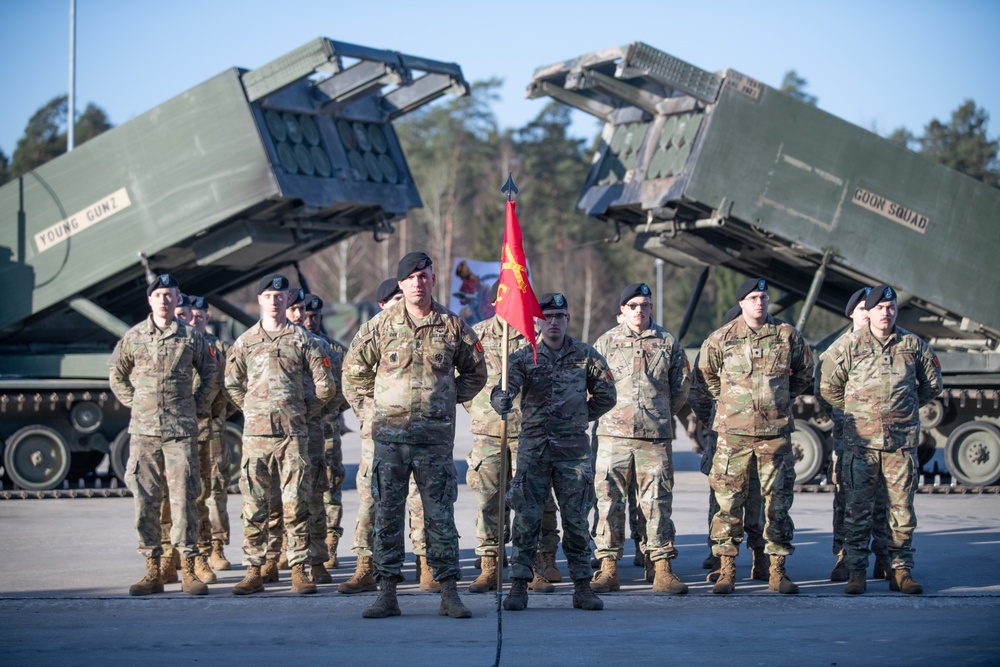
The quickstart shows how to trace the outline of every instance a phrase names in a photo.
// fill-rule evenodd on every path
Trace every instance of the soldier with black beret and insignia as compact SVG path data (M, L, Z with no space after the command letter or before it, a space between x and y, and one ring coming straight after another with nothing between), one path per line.
M846 513L844 522L845 544L845 561L848 571L847 594L859 594L865 591L870 538L878 486L884 483L888 497L890 536L887 548L892 570L889 576L890 590L911 594L920 594L923 588L910 576L914 564L912 543L916 520L913 503L917 482L916 451L920 436L919 409L937 396L943 385L939 361L930 346L919 337L895 324L898 312L897 293L888 285L879 285L871 290L864 302L869 318L868 326L851 333L843 345L825 355L819 388L821 399L843 414L843 428Z
M179 284L173 276L162 273L146 290L151 313L146 320L130 329L118 343L109 361L109 377L111 388L120 402L131 410L130 433L130 453L125 482L135 498L139 551L146 560L146 576L130 588L130 595L147 595L164 591L160 571L161 547L161 510L164 488L170 488L172 516L171 545L184 556L182 591L197 595L207 594L208 588L194 574L197 553L199 465L197 453L198 418L210 414L211 402L219 388L216 359L205 339L194 329L176 320L174 312L180 293ZM200 384L195 391L196 376Z
M785 594L798 593L798 588L785 573L785 558L795 550L792 544L794 525L789 513L794 497L794 457L790 437L794 426L791 409L794 399L813 383L813 363L808 345L798 329L768 314L768 282L762 278L753 278L741 283L736 295L742 315L712 333L703 344L698 364L705 388L715 403L713 429L719 434L709 482L720 506L712 525L713 553L720 558L720 574L712 593L729 595L735 588L735 558L744 533L743 518L751 466L756 461L765 508L765 551L770 557L769 590Z
M492 389L491 402L498 415L509 413L519 393L522 422L519 436L516 471L507 496L508 505L515 511L512 533L512 583L510 593L503 603L505 609L513 611L524 610L528 605L527 587L533 576L538 536L544 507L550 488L554 489L563 524L563 549L574 584L573 607L588 610L603 610L603 603L591 588L589 512L594 503L594 482L588 424L613 409L616 399L615 382L605 358L590 345L567 335L570 314L567 300L562 293L547 293L538 298L545 319L540 321L542 343L536 352L526 345L509 357L508 386L506 392L498 385Z
M427 566L434 569L434 579L440 583L441 603L439 613L454 618L470 618L471 613L458 596L457 582L461 575L453 506L458 494L454 456L456 404L472 399L485 385L487 373L482 346L473 331L461 318L433 300L432 291L436 283L431 259L423 252L412 252L400 259L396 275L404 299L365 324L352 342L344 364L345 393L356 413L371 419L374 450L372 489L377 499L374 554L375 574L381 590L375 603L363 612L365 619L400 615L396 592L404 559L403 512L411 473L420 491L426 519Z

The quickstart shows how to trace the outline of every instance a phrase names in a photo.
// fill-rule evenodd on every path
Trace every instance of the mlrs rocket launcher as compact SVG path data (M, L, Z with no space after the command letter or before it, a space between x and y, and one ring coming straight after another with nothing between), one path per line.
M0 188L0 282L5 290L0 312L0 442L4 442L4 471L20 487L46 490L61 483L72 463L80 474L92 469L111 448L116 471L124 465L123 452L111 444L125 442L128 415L109 392L107 358L120 335L149 314L143 292L149 276L166 272L176 275L186 293L206 295L212 305L238 319L246 316L219 296L358 233L378 238L393 231L393 222L422 204L391 121L445 94L465 95L469 88L458 65L320 38L255 70L230 69Z
M888 283L899 291L899 325L925 338L938 352L947 387L940 397L922 410L922 440L918 455L926 471L950 472L957 483L988 486L1000 480L1000 272L995 269L1000 247L1000 192L731 69L710 73L639 42L536 69L528 96L549 96L606 122L577 206L594 218L633 232L636 249L682 267L727 266L749 276L764 276L785 295L770 306L773 315L801 303L800 315L793 323L802 329L815 305L841 314L849 295L860 287ZM819 474L829 451L830 422L817 413L811 396L796 403L796 477L801 481ZM707 274L703 270L678 333L683 337Z

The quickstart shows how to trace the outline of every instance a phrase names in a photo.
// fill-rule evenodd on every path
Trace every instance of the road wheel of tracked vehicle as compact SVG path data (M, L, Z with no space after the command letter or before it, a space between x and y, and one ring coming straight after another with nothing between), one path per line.
M229 450L230 456L229 485L237 485L239 481L241 469L242 447L242 430L239 425L232 422L226 422L223 434L223 443Z
M112 470L121 482L124 484L129 455L130 435L127 428L121 431L115 438L111 444L109 456Z
M15 484L26 490L39 491L53 489L62 483L70 468L71 455L65 439L55 430L49 427L40 425L31 425L18 430L7 439L4 454L4 463L7 474Z
M795 430L791 435L792 447L794 456L795 484L805 484L812 480L821 470L825 462L826 456L822 438L815 428L803 422L796 421Z
M995 484L1000 478L1000 428L988 422L976 421L963 424L954 430L949 437L945 447L945 459L948 469L956 480L963 484L971 486L987 486Z

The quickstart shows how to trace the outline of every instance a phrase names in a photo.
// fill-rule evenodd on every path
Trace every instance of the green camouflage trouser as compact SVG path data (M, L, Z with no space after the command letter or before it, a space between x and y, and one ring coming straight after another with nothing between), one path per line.
M595 484L599 521L595 537L597 557L621 559L624 548L626 517L626 502L631 486L636 487L635 500L646 527L645 552L653 561L677 557L677 551L674 545L675 527L671 518L674 480L672 457L672 441L668 439L650 440L601 436L595 474Z
M711 536L714 543L713 552L716 556L736 556L744 533L743 518L749 490L752 465L755 459L764 507L764 528L765 552L772 555L791 555L795 549L792 545L794 526L789 513L794 497L794 456L789 436L771 438L719 433L709 481L720 507L712 522Z
M230 541L230 525L227 507L228 501L228 489L231 477L232 466L231 453L223 437L226 422L222 417L212 419L212 431L210 447L211 487L211 492L206 502L208 507L211 530L213 540L219 540L228 545Z
M893 568L912 568L914 564L912 540L917 521L914 509L917 464L914 450L901 450L893 452L863 448L846 448L843 467L846 500L845 533L845 563L849 570L866 570L870 553L868 545L872 530L875 507L878 502L878 487L883 484L887 493L889 536L887 548Z
M343 536L342 519L343 514L342 495L342 487L346 473L343 461L342 438L339 424L331 425L324 421L324 456L329 489L323 493L322 501L325 508L326 526L326 533L334 533L339 536Z
M522 440L519 444L517 469L507 495L508 506L514 511L512 534L512 577L531 581L538 545L538 538L545 504L551 489L555 492L563 527L563 551L568 564L572 580L589 579L592 573L590 562L591 553L588 517L594 502L594 478L589 456L585 452L578 457L553 459L552 448L542 443L529 445Z
M459 538L454 519L454 505L457 498L457 474L453 459L454 443L418 445L375 442L371 488L375 505L374 560L376 578L402 580L401 571L405 553L403 535L404 509L411 483L415 483L420 493L424 515L427 565L434 570L434 579L438 581L451 577L461 579L458 548Z
M481 434L473 434L473 446L467 458L468 468L466 476L467 485L475 493L476 505L476 534L478 545L475 551L477 555L499 557L498 545L499 525L498 516L499 494L500 438ZM554 496L550 490L545 506L541 523L538 550L544 553L555 553L559 543L559 535L557 521L557 509ZM516 439L509 439L506 466L506 484L509 485L515 471L518 443ZM504 517L504 533L509 535L509 509Z
M352 548L357 555L372 556L374 552L374 541L375 507L372 492L373 476L374 442L370 439L362 438L361 460L356 478L356 486L359 498L359 507ZM420 556L426 555L426 548L423 507L416 483L411 476L406 503L410 519L410 530L409 534L414 554Z
M280 550L280 534L276 551L269 529L269 520L272 504L272 489L279 488L284 528L288 534L288 559L290 564L307 564L309 560L309 495L312 484L308 454L308 438L295 436L281 437L253 436L244 435L240 485L243 501L242 515L244 528L244 561L250 565L262 565L267 557Z
M832 467L833 471L832 480L834 486L833 511L833 554L839 557L844 554L846 506L846 491L844 481L844 457L843 450L836 441L832 455ZM889 526L887 513L888 503L888 497L884 480L880 480L876 487L876 495L873 513L871 545L871 550L876 556L888 557Z
M645 518L638 509L637 502L637 488L634 479L628 489L627 502L630 539L639 541L638 549L645 551L646 534ZM591 438L591 453L590 458L592 468L596 471L597 454L599 447L599 439L596 433L598 422L593 423ZM594 503L591 536L595 538L601 521L596 494ZM543 539L545 530L545 524L543 518ZM619 560L623 554L619 552L618 556ZM539 549L544 551L540 543Z
M747 545L750 550L764 548L765 544L763 536L763 499L761 498L760 485L756 459L753 459L748 477L749 483L747 498L744 504L744 513L743 522L747 540ZM711 473L711 468L717 441L717 436L713 431L703 451L700 468L701 472L707 476ZM714 492L710 487L708 509L708 536L707 540L710 550L714 544L711 534L711 528L713 520L720 508Z
M139 539L139 553L147 557L158 557L164 554L163 543L164 530L162 523L164 498L169 497L167 517L177 517L167 530L172 547L178 549L185 558L197 555L198 524L197 500L200 488L196 438L163 439L158 436L130 434L130 450L125 481L135 500L136 527Z

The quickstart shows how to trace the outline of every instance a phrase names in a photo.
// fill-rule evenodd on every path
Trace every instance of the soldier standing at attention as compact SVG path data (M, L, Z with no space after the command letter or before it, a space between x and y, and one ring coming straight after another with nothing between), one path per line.
M170 274L162 274L146 289L151 316L129 330L117 345L109 361L109 377L111 388L120 402L131 410L130 432L130 452L126 482L135 499L139 551L146 560L146 577L130 587L129 594L137 596L163 592L160 570L160 558L162 553L160 517L164 488L169 487L174 520L171 532L171 544L184 555L182 590L195 595L207 595L208 587L195 576L194 569L197 552L197 500L199 489L199 464L197 454L197 418L210 412L211 399L219 388L214 351L196 331L175 319L174 310L179 298L179 284ZM201 380L197 393L193 389L196 375Z
M434 567L434 579L440 583L441 599L440 614L455 618L470 618L471 613L458 596L456 584L461 575L454 512L457 495L457 473L453 462L456 404L470 400L485 386L487 374L482 347L469 325L431 298L436 279L430 258L420 251L404 255L397 268L397 279L404 299L365 324L353 340L344 365L345 394L358 415L372 415L372 437L375 442L372 487L376 502L374 561L380 593L375 603L363 612L365 619L400 615L396 592L404 559L403 512L410 476L414 477L423 502L427 545L427 567Z
M769 591L787 594L798 593L798 588L785 573L785 558L795 550L792 544L794 525L789 514L794 495L794 456L789 435L794 427L791 415L792 400L812 384L813 364L808 346L798 329L768 315L768 285L765 279L747 279L737 290L737 299L743 315L712 333L705 341L700 352L699 367L707 392L715 402L713 429L719 434L709 482L721 507L712 524L713 553L720 558L720 575L713 588L713 594L730 594L735 588L735 558L744 533L743 520L744 502L747 497L751 464L756 461L764 505L766 553L770 555Z
M879 285L871 290L864 303L869 315L869 326L853 333L835 353L826 354L820 387L822 399L843 413L844 464L846 487L845 560L849 573L846 594L862 594L865 590L870 538L878 485L884 483L887 491L890 534L888 548L892 570L889 589L909 594L921 594L923 589L910 575L914 565L912 540L917 521L913 504L917 480L916 452L920 432L919 409L938 395L943 385L939 361L930 346L915 334L896 326L897 300L895 291L887 285Z
M672 573L670 560L677 557L674 523L671 518L674 480L672 446L674 416L686 401L690 383L690 373L686 356L677 339L661 326L651 321L651 290L644 282L627 286L620 295L619 304L624 323L602 335L593 347L607 360L615 379L617 402L598 422L599 443L596 460L595 485L599 520L595 537L597 557L601 559L601 570L595 574L591 586L595 593L620 590L617 563L623 552L625 539L626 503L631 485L636 485L636 503L643 520L636 522L646 528L644 558L654 572L652 591L659 593L684 594L689 588Z
M522 347L509 358L508 390L498 385L491 392L491 404L500 415L510 412L514 397L521 393L522 424L519 439L517 470L507 496L508 505L515 511L512 534L512 583L510 592L502 605L509 611L524 610L528 605L527 586L533 575L538 535L544 506L550 488L554 489L563 522L563 548L574 584L573 607L600 611L604 604L592 591L588 516L594 501L594 476L590 461L591 449L587 431L589 422L597 419L614 407L616 400L615 383L606 361L593 347L566 335L569 321L568 302L561 292L541 295L539 304L545 319L541 321L542 345L538 346L536 362L531 347Z
M336 383L330 372L331 364L305 330L290 323L286 320L287 278L271 273L258 284L258 301L261 311L261 320L237 339L231 348L226 370L226 389L234 403L244 411L244 428L240 486L243 497L244 555L248 568L245 578L233 588L233 594L244 595L264 591L261 571L267 549L269 505L272 485L280 485L285 529L289 536L288 556L292 567L292 593L315 593L317 589L304 572L309 558L308 491L312 483L309 468L307 423L337 391Z

